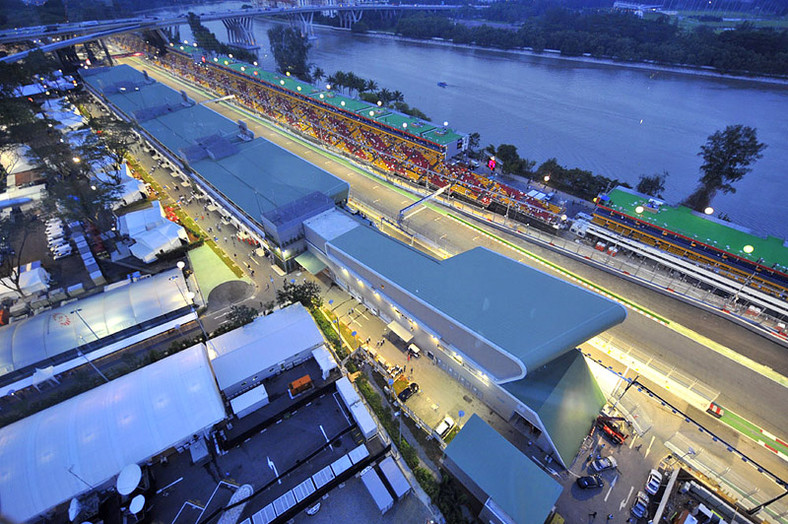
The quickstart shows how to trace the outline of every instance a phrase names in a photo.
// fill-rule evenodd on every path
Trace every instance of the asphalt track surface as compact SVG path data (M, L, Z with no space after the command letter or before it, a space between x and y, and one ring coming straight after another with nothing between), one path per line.
M630 345L687 375L694 377L720 392L717 402L741 414L765 429L784 438L788 433L788 389L737 362L719 354L703 344L629 308L626 322L607 332L617 340ZM713 314L650 290L521 239L489 228L494 234L531 253L535 254L656 313L761 364L768 366L784 376L788 376L788 350L778 344ZM418 198L360 169L344 158L324 151L307 141L284 132L262 118L227 102L209 102L206 106L233 120L244 119L256 136L265 138L350 183L352 199L385 216L396 217L399 211ZM432 203L410 211L406 223L410 230L433 240L448 252L461 252L477 246L483 246L552 274L564 278L542 264L535 264L525 255L451 218L447 209ZM177 90L182 90L198 102L214 99L215 95L164 72L142 58L127 58L119 61L141 69L147 69L153 78Z

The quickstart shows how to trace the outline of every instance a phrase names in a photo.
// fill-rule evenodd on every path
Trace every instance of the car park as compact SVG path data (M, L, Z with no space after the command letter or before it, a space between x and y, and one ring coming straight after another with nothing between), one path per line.
M576 481L577 486L583 489L591 489L602 488L604 485L604 480L598 475L592 475L588 476L579 477Z
M412 396L420 390L419 385L415 382L410 384L399 393L398 397L400 401L405 402Z
M611 456L607 457L601 458L595 460L591 462L589 469L593 471L598 472L604 471L609 469L613 469L617 467L617 463L615 458Z
M655 469L651 469L645 486L645 491L650 495L656 495L661 485L662 481L662 475Z
M435 427L435 432L442 438L446 437L455 424L454 420L448 415Z
M637 518L641 518L645 517L648 512L648 508L650 503L650 499L647 494L642 491L639 491L633 504L631 511L632 515Z

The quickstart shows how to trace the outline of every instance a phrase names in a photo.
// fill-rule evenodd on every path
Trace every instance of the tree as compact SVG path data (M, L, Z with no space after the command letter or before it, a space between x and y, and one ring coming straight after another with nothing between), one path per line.
M319 84L322 79L326 77L325 73L320 67L316 66L314 66L311 72L311 78L312 78L314 82Z
M665 182L668 175L668 171L665 171L661 174L657 173L650 175L646 175L644 174L640 176L636 189L639 192L649 196L662 198L662 193L665 189Z
M271 50L277 65L277 69L282 73L290 72L293 75L305 81L309 81L310 79L307 61L308 52L311 46L308 41L308 39L295 28L282 26L276 26L268 30L268 34Z
M289 282L285 283L283 289L277 290L277 303L282 307L298 302L310 309L322 306L322 299L320 296L320 288L317 283L310 281L306 281L300 284Z
M699 182L699 186L683 203L689 207L701 212L707 208L717 192L721 190L724 194L736 192L733 185L753 169L750 166L761 157L766 145L758 141L756 129L751 127L739 124L728 126L723 130L710 135L698 154L704 161L700 168L702 174Z
M259 316L258 310L245 305L241 305L239 306L232 306L230 312L226 316L230 322L238 326L242 326L250 323Z
M21 297L26 296L20 285L21 272L20 268L26 244L29 236L35 228L36 216L24 216L18 209L5 216L0 216L0 275L8 278L8 282Z
M98 139L105 149L104 153L112 159L116 169L120 168L131 148L137 141L136 135L133 131L133 125L129 122L111 117L96 117L89 120L90 127L94 130L94 134Z

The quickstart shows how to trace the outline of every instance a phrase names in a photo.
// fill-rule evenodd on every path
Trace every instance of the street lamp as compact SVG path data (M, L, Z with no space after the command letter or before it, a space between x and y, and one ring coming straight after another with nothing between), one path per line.
M644 207L640 205L635 208L635 212L638 214L642 214L644 211Z
M85 359L88 363L105 382L109 382L109 380L83 352L82 352L79 347L75 350L77 351L77 355ZM91 327L80 314L83 308L78 308L71 311L71 314L75 314L85 325L97 340L99 340L99 337Z
M709 206L704 209L704 213L707 215L711 215L714 213L714 209L710 206Z
M754 247L751 245L746 245L743 247L743 251L748 254L750 254L754 251Z
M78 164L81 162L81 158L77 156L73 156L72 159L73 163Z

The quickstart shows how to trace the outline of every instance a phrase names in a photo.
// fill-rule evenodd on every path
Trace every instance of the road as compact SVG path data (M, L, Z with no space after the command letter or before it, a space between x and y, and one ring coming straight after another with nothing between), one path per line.
M694 376L721 392L719 402L780 436L788 433L788 411L782 408L788 398L785 388L737 362L721 356L708 347L630 309L627 321L610 331L612 335L690 376ZM504 238L519 248L538 255L684 326L695 333L716 341L739 353L788 375L788 360L784 355L785 349L741 327L698 309L623 280L602 271L527 242L516 236L503 234ZM233 120L244 119L255 134L273 142L350 183L352 199L388 217L396 217L399 210L413 202L416 197L365 172L342 157L335 156L282 131L266 121L227 102L209 103L212 109ZM446 210L437 204L427 204L422 211L411 215L407 220L409 230L433 240L449 253L458 253L480 245L563 278L544 265L535 264L521 251L507 246L450 218ZM147 69L152 77L177 90L185 90L188 95L199 102L212 99L214 95L172 76L140 58L130 57L119 61L141 69Z

